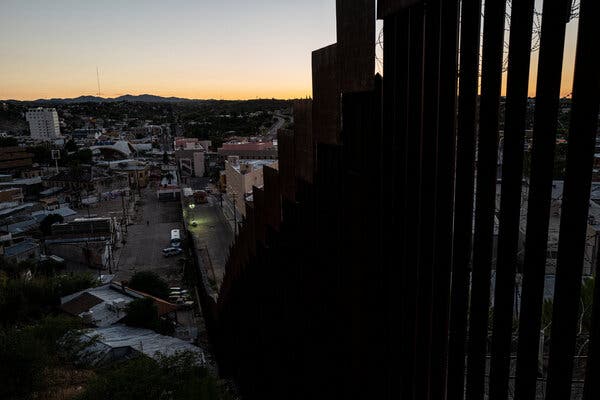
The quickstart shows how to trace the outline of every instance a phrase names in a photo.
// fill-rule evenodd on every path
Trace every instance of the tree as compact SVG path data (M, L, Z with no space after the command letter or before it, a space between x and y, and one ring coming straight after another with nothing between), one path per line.
M11 147L18 146L18 141L16 138L12 137L0 137L0 147Z
M126 310L127 315L125 319L125 323L131 326L155 330L159 328L160 323L158 315L158 309L151 298L141 298L133 301L127 305Z
M40 231L41 229L43 236L47 236L51 234L51 226L55 223L61 223L65 220L64 219L61 215L57 214L48 214L40 223Z
M76 152L78 149L78 147L73 138L65 143L64 149L68 152Z
M52 157L51 148L47 145L36 145L38 146L28 147L28 151L33 154L33 162L42 164L46 164L52 162Z
M133 289L143 292L162 299L168 299L169 295L169 287L167 283L155 273L151 271L141 271L134 274L129 283L129 286Z
M93 152L88 147L87 149L83 149L78 151L74 154L74 158L78 161L83 164L90 164L93 158Z
M59 350L59 339L69 340L82 327L80 319L64 316L45 317L33 325L15 328L0 329L0 383L0 399L13 399L30 398L34 391L44 389L47 385L44 378L44 370L50 367L55 363L61 363L56 356Z
M0 325L9 324L20 321L28 321L34 318L39 318L52 311L56 306L60 305L60 298L79 291L97 285L97 280L90 274L70 274L47 278L38 276L28 280L17 277L0 281L0 316ZM11 268L18 270L20 268L15 266Z

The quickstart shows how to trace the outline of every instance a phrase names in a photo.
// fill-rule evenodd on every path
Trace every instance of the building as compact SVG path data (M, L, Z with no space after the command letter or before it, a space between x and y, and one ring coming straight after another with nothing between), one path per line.
M156 193L159 201L173 201L181 199L181 188L179 184L178 175L175 166L163 166L161 171L160 182L158 185Z
M150 177L150 168L146 163L132 159L128 159L126 160L110 161L97 163L99 167L104 167L108 170L123 174L128 174L129 188L144 188L148 185Z
M197 138L192 138L178 137L174 139L174 150L203 150L207 151L211 145L211 140L200 140Z
M33 163L33 154L29 153L25 148L14 146L12 147L8 147L0 148L0 171L15 173L21 173L31 168Z
M112 141L100 142L90 148L95 156L99 156L106 160L118 160L127 159L131 157L136 154L136 150L133 145L129 142L125 140L119 140L117 141Z
M201 141L196 138L185 138L179 137L174 139L174 154L178 164L182 178L193 177L201 177L205 175L206 171L206 159L205 155L212 142L208 141Z
M22 188L7 188L5 189L0 187L0 203L12 203L21 204L24 198Z
M112 251L114 244L120 240L120 231L115 221L110 218L77 218L72 221L63 223L56 223L52 225L52 235L46 239L46 247L48 251L62 258L72 267L84 267L102 270L111 268L113 261Z
M89 342L91 346L87 347L79 354L81 361L89 365L100 366L105 366L116 362L125 360L142 355L157 359L163 356L171 356L179 352L192 352L195 356L197 365L204 366L206 361L202 350L186 341L169 336L159 334L151 330L131 327L121 324L116 324L108 327L93 329L82 334L81 342L85 343Z
M21 262L28 261L38 261L40 254L40 248L39 244L36 240L29 238L10 246L4 247L4 251L3 258L7 261L17 264Z
M104 198L122 194L129 191L129 178L127 174L118 172L109 171L109 173L96 168L87 168L79 171L73 170L64 170L53 176L48 178L45 182L46 188L57 187L71 192L70 200L76 207L79 203L92 204L102 200Z
M32 233L38 229L39 225L39 221L27 214L26 213L30 211L31 206L22 208L23 214L4 217L3 213L8 210L1 210L0 228L11 235L11 239L22 238L32 234Z
M100 286L85 289L76 293L61 298L61 310L66 313L74 316L82 318L87 325L99 327L104 327L112 325L118 322L126 316L126 305L137 299L148 298L152 300L156 306L157 316L177 321L177 311L180 306L148 294L131 288L127 286L127 282L110 282Z
M224 169L225 163L225 158L217 152L211 152L213 151L204 153L205 175L212 177L218 177L220 172Z
M233 203L238 212L244 217L246 213L245 206L245 200L252 192L254 186L259 187L263 186L263 166L268 166L277 169L277 161L269 160L240 160L238 156L229 156L225 164L226 190L228 200Z
M222 147L217 150L218 153L224 157L233 156L237 156L241 159L258 160L270 159L270 160L278 158L278 151L276 146L273 141L259 141L237 140L223 143Z
M61 298L61 310L66 313L83 319L86 324L98 327L104 327L109 326L118 322L125 317L125 306L136 299L147 298L152 299L157 308L158 317L166 316L175 319L178 306L169 302L127 287L125 282L118 283L111 282L101 286L85 289L81 291Z
M20 188L22 191L25 200L33 201L37 199L42 188L42 178L38 176L37 177L17 179L7 178L9 179L0 179L0 189L15 188Z
M178 163L181 173L182 177L200 177L204 176L205 172L205 154L204 150L175 150L175 157Z
M37 108L29 109L26 114L26 120L28 121L30 128L31 138L37 140L53 140L61 137L58 115L55 108L45 108L39 107Z
M101 129L89 128L79 128L81 129L76 129L71 132L70 134L72 138L72 139L77 140L93 139L94 140L98 139L102 134L103 133Z

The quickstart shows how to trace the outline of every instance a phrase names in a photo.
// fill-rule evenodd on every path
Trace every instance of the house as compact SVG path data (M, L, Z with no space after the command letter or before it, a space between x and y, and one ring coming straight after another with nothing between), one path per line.
M245 216L245 201L247 197L251 195L254 186L259 187L263 186L263 167L266 166L277 169L278 165L277 160L241 160L236 156L229 156L226 162L225 176L226 180L226 191L228 199L236 208L241 214Z
M62 223L56 223L52 225L52 234L44 240L48 251L63 258L67 263L75 267L91 268L100 270L111 269L113 261L113 247L120 239L120 232L116 223L113 218L77 218L71 221Z
M131 159L126 160L99 162L98 166L106 169L112 171L123 174L127 174L128 178L128 184L130 188L146 188L150 179L150 168L146 163Z
M71 201L76 206L83 204L92 204L101 200L102 196L112 192L119 191L129 190L129 182L127 174L115 172L111 173L94 168L84 168L78 171L74 170L68 170L62 171L46 179L45 184L48 188L53 187L58 187L72 192Z
M33 154L28 152L26 148L15 146L13 147L4 147L0 148L0 171L4 171L18 174L20 172L31 168L33 164Z
M161 356L171 356L181 352L192 352L196 357L197 365L203 366L207 363L202 349L180 339L159 334L151 330L131 327L121 324L111 326L94 329L84 332L80 338L82 343L87 343L91 345L80 352L79 357L83 363L96 366L105 366L115 362L129 359L143 355L156 359Z
M4 251L3 258L7 261L17 264L21 262L28 261L38 261L40 256L40 247L38 241L30 238L26 239L10 246L4 247Z
M17 179L11 178L7 179L5 178L0 180L0 189L15 188L21 188L24 199L30 201L37 200L39 194L42 189L42 179L39 175L31 178L23 178Z
M0 203L16 203L17 205L22 203L24 198L22 188L5 188L7 189L0 188Z
M122 320L126 315L126 309L127 305L136 299L143 298L151 298L157 307L158 317L166 317L177 320L176 312L179 306L147 294L127 287L125 283L118 283L112 282L107 284L93 288L89 288L62 298L60 307L62 311L73 316L82 318L86 325L98 327L104 327L112 325Z

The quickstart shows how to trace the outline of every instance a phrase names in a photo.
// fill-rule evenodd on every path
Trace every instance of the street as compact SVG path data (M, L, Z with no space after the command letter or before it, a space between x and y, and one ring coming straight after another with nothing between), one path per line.
M132 224L128 226L127 241L125 245L121 250L117 260L116 275L117 281L130 279L135 272L146 270L153 270L170 283L177 286L181 281L181 267L177 261L182 257L171 257L167 258L162 255L162 249L170 246L170 229L181 228L180 203L176 201L172 202L159 202L156 196L154 187L142 190L142 197Z
M188 229L193 236L195 241L199 259L204 263L209 263L212 265L204 265L213 281L214 280L217 287L220 286L224 273L225 265L228 255L230 245L233 239L233 234L231 228L222 213L220 207L218 199L214 196L208 196L208 204L197 204L192 208L186 207L184 211L185 220L188 221ZM191 223L195 221L196 227ZM205 256L208 249L208 257Z

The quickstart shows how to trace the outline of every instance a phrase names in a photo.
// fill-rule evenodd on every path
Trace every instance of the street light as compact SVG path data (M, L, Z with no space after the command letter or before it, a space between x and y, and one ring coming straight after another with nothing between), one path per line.
M193 203L192 203L188 205L189 208L193 210L195 208L195 204Z

